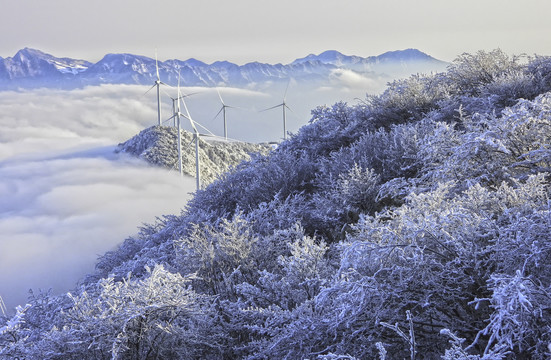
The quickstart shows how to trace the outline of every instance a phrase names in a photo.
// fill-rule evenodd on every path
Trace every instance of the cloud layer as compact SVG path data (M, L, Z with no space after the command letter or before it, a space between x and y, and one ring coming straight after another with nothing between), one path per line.
M149 124L157 116L152 106L140 100L143 87L118 87L93 88L64 92L42 90L22 93L3 93L0 99L0 125L2 129L0 144L0 294L10 309L26 300L28 289L52 289L56 293L67 291L84 275L92 270L98 255L114 248L128 236L136 233L140 224L154 222L157 215L179 213L196 185L192 178L181 179L177 173L151 167L144 163L126 156L113 154L114 145L130 137Z

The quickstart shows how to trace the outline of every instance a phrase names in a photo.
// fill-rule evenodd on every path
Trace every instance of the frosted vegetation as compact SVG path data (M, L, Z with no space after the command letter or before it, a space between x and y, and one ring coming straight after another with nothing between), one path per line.
M201 177L202 184L208 184L244 160L250 160L251 156L268 154L271 148L267 145L260 145L251 143L210 140L205 142L200 135L199 153ZM124 152L139 157L152 164L168 168L179 172L177 138L178 131L176 127L162 126L152 126L142 131L137 135L117 147L116 152ZM181 129L182 167L183 173L192 176L196 175L195 157L194 134Z
M510 57L499 50L462 55L442 74L412 76L389 84L385 92L352 106L344 103L313 109L311 122L269 154L243 162L197 193L180 215L165 216L99 259L96 270L68 295L54 296L48 293L33 293L26 304L0 322L0 353L3 358L80 359L445 359L547 359L551 354L551 211L549 180L551 161L551 58L541 57Z

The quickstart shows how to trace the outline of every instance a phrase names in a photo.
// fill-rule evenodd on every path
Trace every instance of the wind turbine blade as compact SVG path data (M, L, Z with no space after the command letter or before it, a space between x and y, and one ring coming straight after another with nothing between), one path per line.
M224 106L222 106L218 112L213 118L213 120L217 118L220 113L224 110Z
M289 78L284 94L283 101L285 102L286 97L288 90L290 84L291 78Z
M187 116L183 115L190 121L190 123L192 127L196 134L197 133L198 133L197 129L195 125L195 121L191 118L191 116L187 107L187 105L184 99L182 98L181 100L184 106L184 108L186 112Z
M290 111L294 113L294 112L287 104L283 105Z
M173 100L175 100L169 93L163 90L161 90L163 94Z
M190 97L194 95L201 93L199 92L195 92L193 93L185 94L185 93L180 96L183 98Z
M173 116L167 119L162 122L163 124L173 119L175 116Z
M189 116L181 112L177 112L177 113L179 116L184 118L188 120L191 120Z
M199 123L196 122L192 120L196 125L202 128L208 132L209 133L208 136L217 136L209 130L209 129Z
M189 148L195 141L194 137L188 144L185 148Z
M159 69L158 64L157 50L155 50L155 56L156 64L156 68L157 80L160 81Z
M177 91L177 95L176 99L178 103L177 106L178 113L180 113L180 101L181 97L180 88L180 69L178 69L178 78Z
M281 106L285 106L285 105L283 102L282 104L276 105L266 109L259 111L262 112L270 110L277 108Z
M154 88L156 87L156 83L155 85L151 86L142 96L146 95L150 91Z
M217 93L222 104L225 105L225 104L221 96L221 94L218 88L216 88L217 92Z

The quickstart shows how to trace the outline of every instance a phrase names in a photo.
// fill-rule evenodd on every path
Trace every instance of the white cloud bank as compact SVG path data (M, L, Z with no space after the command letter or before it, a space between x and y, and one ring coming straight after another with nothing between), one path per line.
M151 167L141 161L113 153L114 145L127 139L155 121L156 115L152 104L140 99L144 87L117 86L92 88L67 92L44 90L20 93L6 91L0 98L0 230L0 294L9 309L26 301L29 288L47 290L51 288L56 294L71 289L81 277L92 270L98 255L114 248L127 237L136 233L140 224L154 222L157 216L180 213L196 184L192 178L180 178L177 173Z

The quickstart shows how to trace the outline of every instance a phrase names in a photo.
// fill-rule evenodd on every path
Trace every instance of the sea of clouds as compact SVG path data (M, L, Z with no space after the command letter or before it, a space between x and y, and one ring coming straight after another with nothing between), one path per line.
M165 214L179 213L194 189L194 179L181 178L174 172L152 167L140 161L114 152L115 146L153 123L157 116L153 104L142 98L143 86L108 86L69 91L40 90L21 92L2 92L0 98L0 294L9 309L26 301L28 290L51 289L55 294L71 289L81 277L92 270L98 255L114 248L127 237L137 232L140 224L154 222L156 217Z
M195 189L195 180L189 177L181 178L177 172L153 167L139 160L113 152L117 145L157 122L156 91L146 92L148 86L120 85L106 85L68 91L46 89L0 92L0 295L9 311L27 300L29 289L34 291L51 289L56 294L71 290L84 275L92 271L98 256L115 248L127 237L136 234L142 224L154 222L156 218L166 214L179 214ZM366 92L380 92L382 83L351 73L335 74L325 86L303 86L293 81L250 89L220 88L219 92L226 104L233 107L227 109L228 137L253 142L279 141L283 136L281 108L261 111L281 103L284 97L292 111L288 112L287 131L294 132L309 121L311 108L345 99L364 98ZM218 90L210 88L182 88L184 94L194 94L185 100L193 118L215 135L223 135L222 114L217 115L221 107ZM163 90L163 119L168 119L173 112L170 97L176 97L177 90L166 86ZM163 123L171 126L172 119Z

